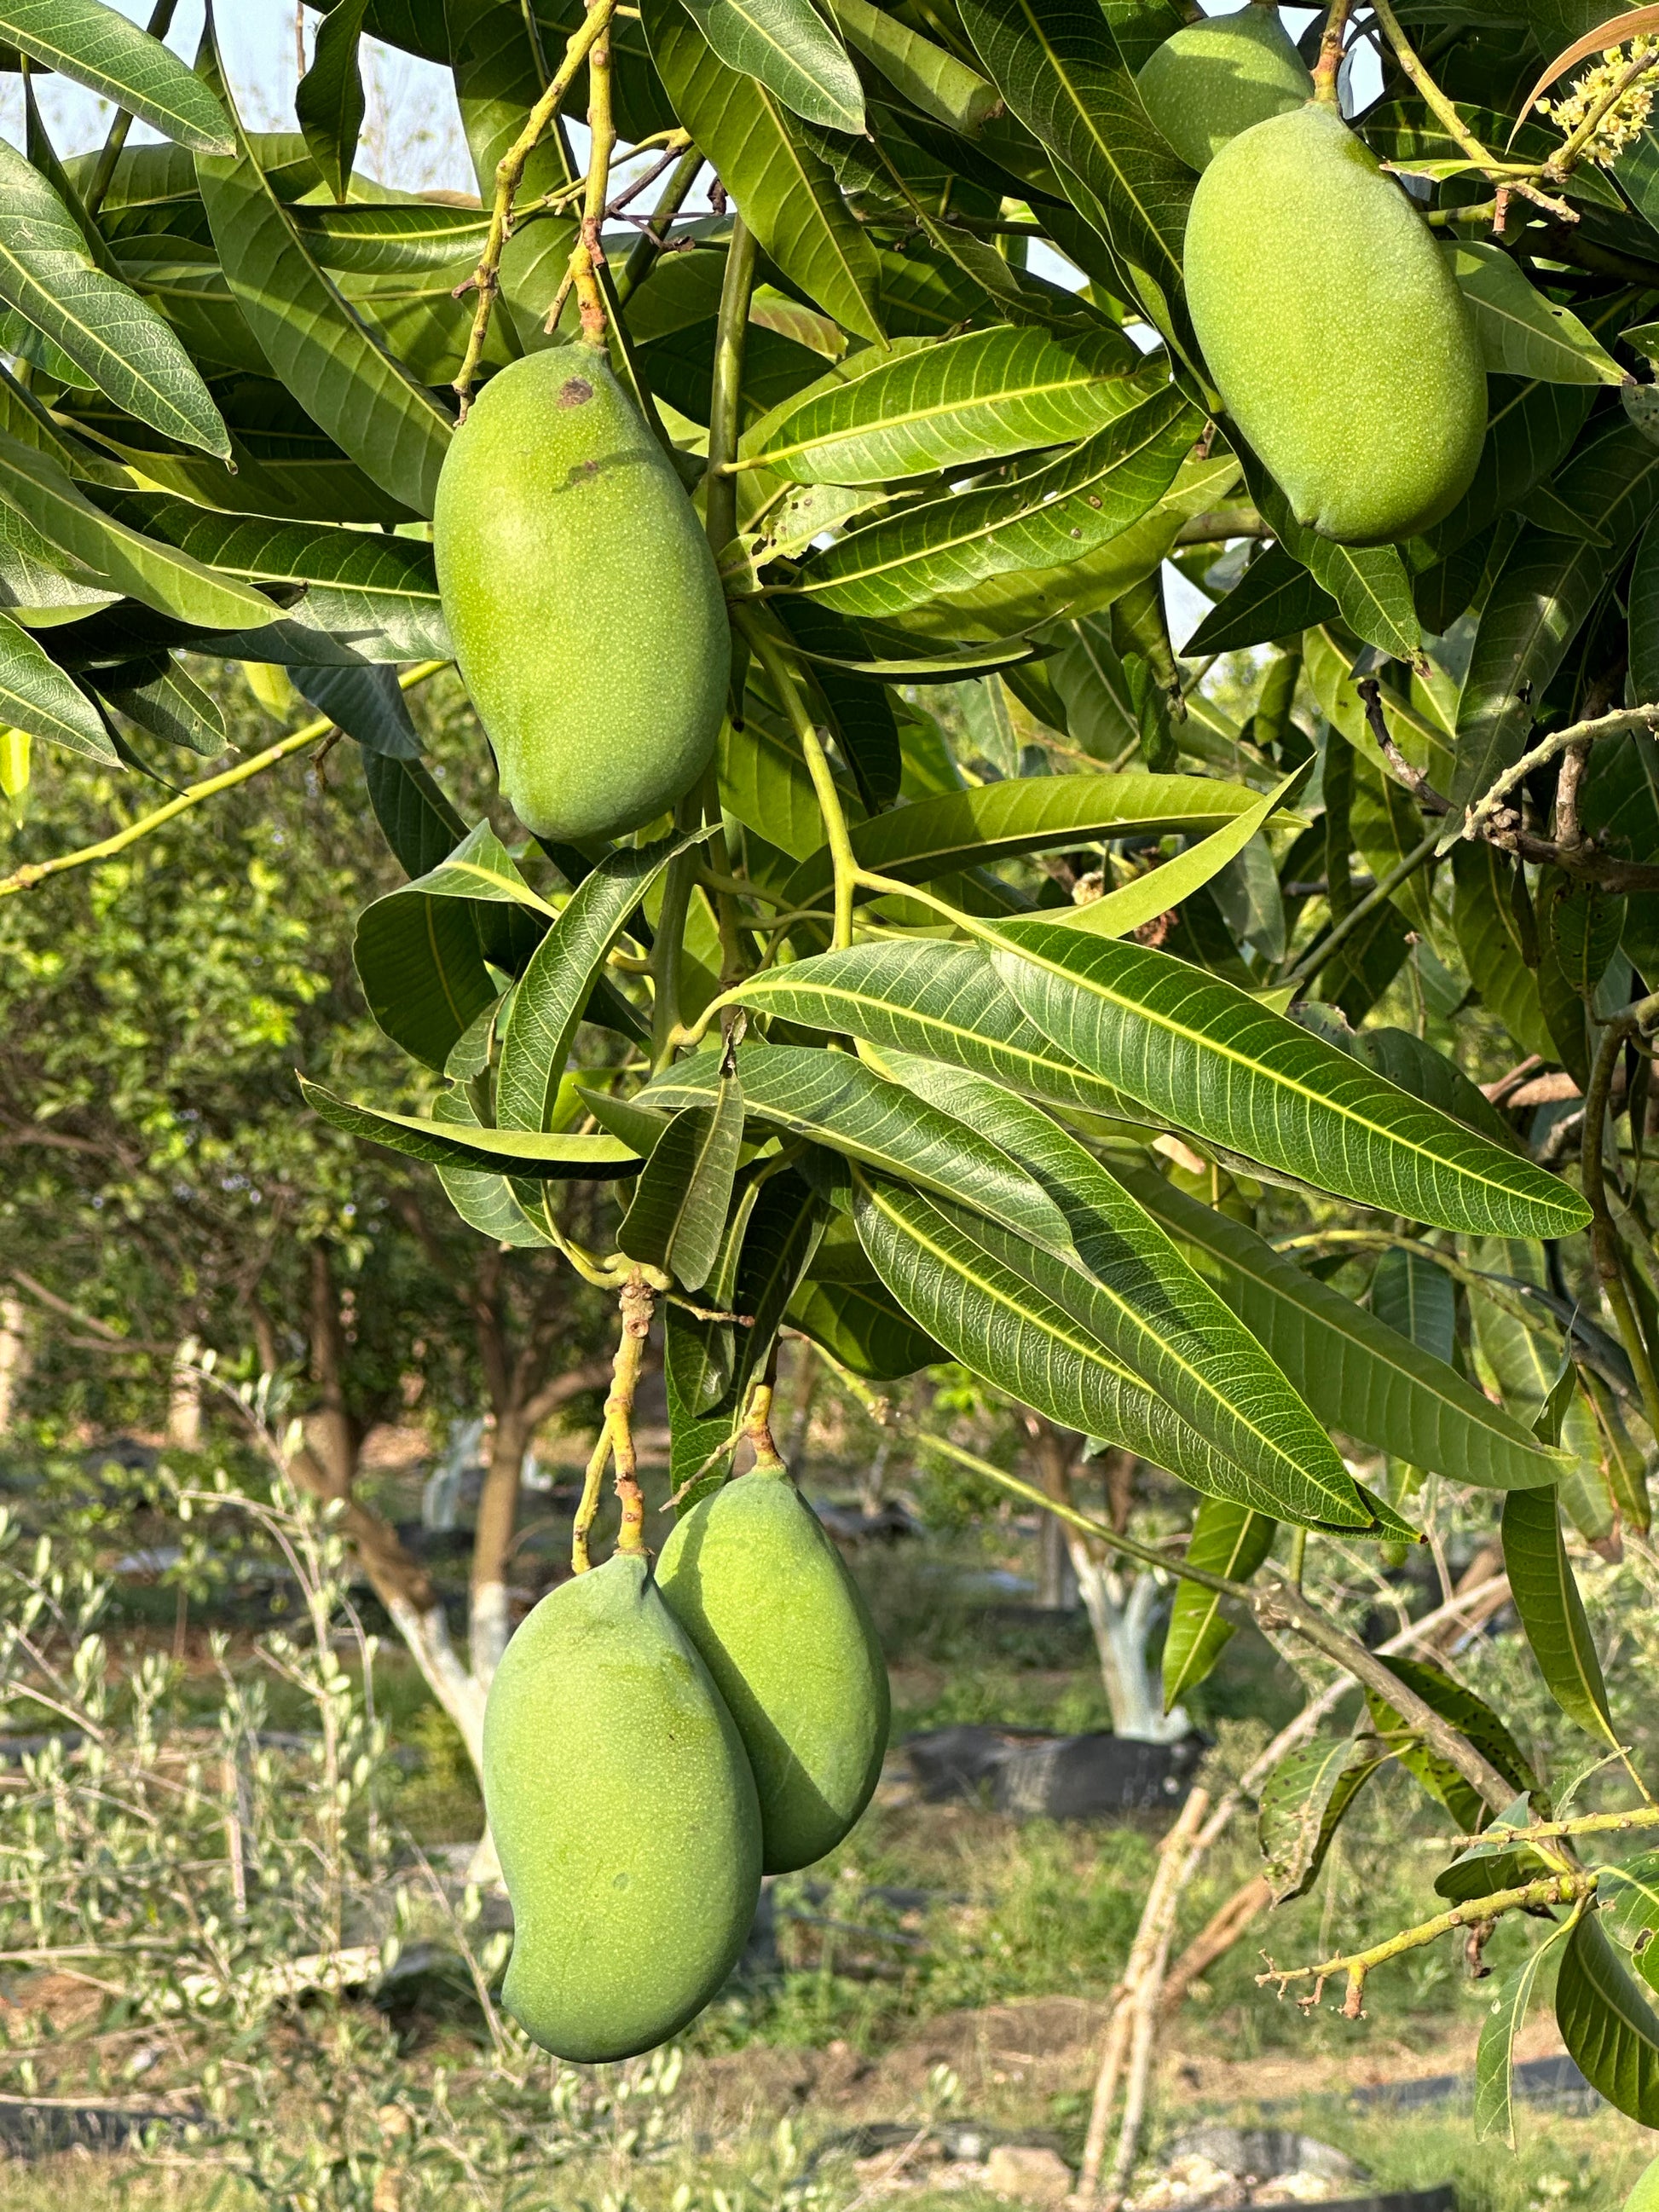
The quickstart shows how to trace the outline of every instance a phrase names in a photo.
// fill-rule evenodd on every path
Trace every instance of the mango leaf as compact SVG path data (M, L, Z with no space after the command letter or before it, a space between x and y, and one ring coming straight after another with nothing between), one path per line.
M353 960L371 1013L387 1035L426 1066L442 1071L454 1046L478 1016L495 1001L498 991L484 964L477 929L467 904L457 898L429 897L407 885L368 904L358 915L353 945Z
M1194 179L1149 119L1102 12L1085 0L964 0L961 19L987 70L1012 112L1080 184L1078 204L1106 239L1151 319L1166 337L1188 334L1182 299L1182 245Z
M391 1113L343 1099L301 1075L298 1079L306 1102L331 1127L433 1164L499 1172L507 1168L515 1176L529 1180L611 1179L638 1173L641 1164L638 1155L614 1136L485 1128Z
M1602 1672L1565 1543L1555 1492L1541 1490L1512 1492L1505 1500L1502 1522L1503 1547L1514 1603L1545 1684L1568 1717L1616 1749L1620 1742L1609 1715Z
M1237 1627L1223 1615L1217 1594L1195 1583L1180 1581L1176 1586L1162 1657L1162 1683L1164 1712L1171 1712L1183 1694L1198 1686L1212 1671ZM1237 1581L1248 1582L1271 1551L1278 1524L1273 1519L1231 1501L1207 1497L1200 1501L1185 1556L1187 1565Z
M1494 377L1488 381L1488 428L1475 476L1462 501L1439 523L1409 544L1408 556L1415 573L1469 544L1537 485L1553 476L1576 441L1593 404L1594 393L1589 387L1553 385Z
M717 739L717 772L722 805L746 827L791 860L805 862L822 848L823 817L812 781L794 734L771 707L758 710L751 691L742 724L726 720ZM842 794L846 811L855 821L863 810L850 786ZM811 898L795 903L810 906Z
M840 1364L866 1382L897 1380L946 1358L944 1347L915 1324L878 1280L825 1281L812 1276L798 1288L787 1310L787 1320Z
M903 767L894 707L885 684L857 672L859 659L869 652L860 628L809 600L782 599L775 609L799 657L808 661L812 680L827 707L843 757L853 770L864 805L872 812L893 802L899 795ZM800 649L811 645L818 649L809 656Z
M418 763L368 755L363 759L365 782L375 817L401 867L410 878L421 877L437 866L468 835L465 825L429 772Z
M236 152L229 157L198 155L198 178L222 270L249 327L280 381L317 423L374 483L417 514L431 515L440 471L453 428L449 416L427 390L381 346L316 261L266 175L239 120L235 121ZM203 55L207 79L216 92L225 86L216 45L210 34Z
M303 584L306 597L284 614L286 621L324 629L368 659L449 658L452 649L439 599L432 549L416 539L220 513L165 494L94 489L97 504L143 535L171 544L205 566L267 586Z
M1386 1661L1390 1671L1476 1747L1517 1791L1527 1793L1537 1787L1536 1778L1505 1725L1484 1701L1431 1662L1391 1657ZM1407 1771L1443 1805L1462 1830L1480 1831L1491 1816L1479 1794L1450 1761L1425 1745L1383 1695L1369 1685L1364 1692L1374 1731L1389 1743Z
M1261 1348L1121 1184L1039 1106L1013 1095L996 1082L908 1054L890 1054L887 1063L897 1079L1005 1151L1033 1175L1063 1212L1090 1280L1073 1292L1058 1267L1032 1267L1045 1291L1089 1323L1103 1345L1167 1401L1192 1428L1258 1479L1264 1493L1283 1499L1283 1518L1353 1523L1364 1518L1352 1480L1324 1431Z
M1515 2045L1522 2031L1536 1991L1551 1987L1560 1960L1559 1945L1573 1923L1563 1923L1554 1928L1495 1987L1484 2012L1476 2055L1474 2118L1477 2140L1498 2134L1513 2150L1516 2144L1512 2077Z
M872 61L896 89L915 107L948 128L971 137L1001 105L994 88L978 72L896 18L869 4L869 0L830 0L829 11L847 39Z
M900 356L859 380L811 397L772 421L764 451L744 454L745 465L765 466L798 483L874 484L1085 438L1146 396L1150 386L1140 357L1117 331L1081 333L1064 338L1038 328L999 325Z
M879 1048L927 1054L948 1065L992 1077L1015 1091L1058 1104L1110 1115L1121 1108L1120 1096L1060 1052L1022 1012L985 956L973 946L891 941L863 944L760 972L741 985L743 1001L759 1013L774 1013L804 1026L864 1037Z
M19 49L33 61L87 88L185 148L208 154L228 152L232 141L229 122L210 88L161 42L100 0L0 0L0 41Z
M1575 314L1547 299L1529 283L1518 264L1500 246L1489 242L1459 240L1444 245L1455 276L1472 311L1488 373L1567 384L1624 384L1626 374Z
M82 493L58 464L44 452L0 434L0 500L91 580L188 624L211 629L238 629L274 620L278 611L270 599L236 580L217 574L191 558L106 516Z
M1347 625L1362 640L1401 659L1410 660L1420 651L1422 633L1404 560L1395 546L1352 547L1325 538L1297 522L1282 490L1241 441L1240 456L1254 501L1282 547L1310 572L1315 580L1336 603Z
M1072 1252L1072 1232L1062 1212L1031 1176L997 1146L896 1084L884 1081L851 1056L795 1047L746 1044L738 1049L737 1068L749 1115L888 1174L901 1176L948 1195L969 1194L975 1206L1026 1239L1063 1253ZM676 1109L714 1097L719 1087L720 1054L705 1050L658 1077L639 1096L647 1103Z
M1181 904L1239 857L1306 776L1300 769L1229 823L1179 854L1082 906L1056 911L1057 924L1108 937L1121 938Z
M707 833L698 832L689 837L671 836L641 848L623 848L606 856L578 886L556 921L542 939L518 984L504 1033L496 1085L496 1119L503 1128L545 1129L577 1026L611 947L672 858Z
M1335 599L1284 545L1274 544L1249 564L1238 583L1205 615L1185 649L1194 659L1270 642L1329 620L1340 611Z
M1525 884L1511 858L1485 841L1460 841L1453 848L1453 924L1459 950L1470 979L1486 1004L1523 1048L1553 1059L1554 1048L1539 997L1535 932L1528 940L1529 908Z
M901 612L1006 573L1063 566L1119 536L1153 508L1169 489L1201 424L1197 412L1174 386L1165 386L1072 451L1010 484L941 498L877 522L839 541L802 568L799 589L846 613L878 617Z
M391 666L305 667L295 670L295 683L301 694L367 750L383 752L406 758L418 758L421 748L404 696Z
M1282 1491L1225 1455L1109 1349L1105 1337L1115 1323L1105 1294L1079 1268L964 1209L857 1171L853 1210L860 1241L878 1274L912 1318L975 1373L1059 1424L1133 1450L1201 1491L1275 1514L1282 1510ZM1362 1531L1371 1523L1369 1510L1358 1494L1335 1525Z
M1564 2043L1584 2076L1615 2108L1647 2128L1659 2125L1659 2017L1627 1971L1594 1916L1587 1912L1572 1928L1561 1959L1555 1990L1555 2016Z
M678 0L644 0L641 15L654 61L678 115L721 176L763 248L786 276L848 331L880 343L884 336L880 310L881 272L875 248L848 210L830 169L810 147L775 94L749 76L728 69L717 57Z
M1226 981L1206 975L1166 954L1024 919L1000 926L1007 951L994 954L998 972L1027 1013L1063 1050L1152 1111L1248 1158L1367 1204L1447 1228L1530 1222L1519 1234L1556 1235L1584 1225L1583 1202L1561 1182L1404 1092Z
M1443 1362L1451 1361L1455 1337L1455 1287L1448 1272L1420 1254L1393 1247L1381 1255L1372 1280L1370 1299L1372 1314Z
M858 76L843 47L807 0L685 0L686 8L715 54L731 69L759 81L795 113L825 129L862 136L866 125L863 95Z
M1115 1170L1126 1187L1185 1249L1188 1256L1285 1372L1310 1407L1328 1425L1402 1461L1480 1486L1503 1489L1551 1484L1561 1467L1561 1458L1458 1374L1273 1249L1252 1231L1190 1198L1160 1175L1121 1164Z
M552 1240L531 1216L514 1189L514 1176L439 1164L436 1170L441 1187L460 1218L494 1243L522 1249L550 1246ZM434 1121L477 1127L482 1125L463 1085L459 1084L434 1100Z
M328 205L291 204L289 214L319 265L328 270L368 276L404 276L449 269L471 259L475 264L488 236L489 216L475 209L416 203L389 202Z
M1462 809L1474 805L1523 750L1534 710L1612 572L1659 506L1659 447L1620 418L1580 448L1557 489L1574 510L1607 539L1605 548L1525 526L1504 562L1484 605L1458 708L1455 769L1448 836L1455 836Z
M1293 1751L1273 1769L1264 1785L1260 1802L1259 1835L1273 1901L1276 1905L1307 1893L1316 1881L1337 1827L1367 1780L1388 1760L1389 1754L1373 1736L1320 1738Z
M632 1259L668 1272L689 1291L702 1289L714 1266L726 1221L743 1139L744 1102L736 1076L723 1077L714 1103L689 1105L675 1114L639 1176L630 1206L618 1231L618 1247Z
M905 882L924 882L970 866L993 864L1020 854L1133 836L1194 835L1231 823L1257 805L1256 793L1206 778L1129 773L1014 778L920 800L853 827L853 848L861 866ZM794 906L811 905L833 880L828 849L821 848L792 877L784 894Z
M312 66L298 84L295 106L303 136L332 199L345 200L365 111L365 100L358 64L358 46L368 0L337 0L317 30Z
M88 679L98 694L143 729L169 743L181 744L205 758L217 757L227 747L227 729L218 702L193 680L180 665L165 655L159 663L149 661L89 676Z
M222 419L198 370L167 321L149 302L97 264L73 216L38 170L11 146L0 142L0 298L23 315L117 404L161 434L228 458L231 443Z
M119 765L119 757L97 708L67 673L51 659L32 635L4 614L0 614L0 721L110 766Z

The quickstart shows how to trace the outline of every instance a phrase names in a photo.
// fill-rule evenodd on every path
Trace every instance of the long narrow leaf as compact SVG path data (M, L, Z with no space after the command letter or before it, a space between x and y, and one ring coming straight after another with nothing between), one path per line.
M230 125L211 88L161 43L100 0L0 0L0 40L153 127L183 147L209 154L228 153L233 143Z
M1233 986L1155 950L1087 937L1044 921L1019 920L1002 927L1009 951L994 955L1000 974L1027 1012L1065 1052L1153 1111L1250 1159L1364 1203L1439 1225L1554 1237L1583 1226L1589 1210L1565 1184L1403 1091Z

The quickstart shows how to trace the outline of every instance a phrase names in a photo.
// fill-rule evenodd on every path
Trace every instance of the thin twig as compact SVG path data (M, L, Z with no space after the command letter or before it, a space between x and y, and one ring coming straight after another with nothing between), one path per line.
M1478 837L1504 811L1504 801L1534 771L1564 753L1604 738L1621 736L1635 731L1659 731L1659 705L1646 704L1628 709L1622 709L1571 725L1545 738L1498 777L1477 804L1468 809L1461 835L1468 841Z
M568 41L559 68L528 115L522 131L497 164L495 196L484 246L471 282L479 295L467 345L453 385L465 421L473 378L482 357L495 299L499 290L499 270L502 252L511 228L514 203L528 159L560 107L583 61L608 29L612 0L596 0Z
M185 788L165 805L129 824L108 838L42 862L27 864L0 881L0 896L28 890L59 872L109 860L174 818L222 791L235 787L327 736L337 726L331 718L322 717L234 767ZM397 680L405 692L449 665L447 660L431 659L401 672Z

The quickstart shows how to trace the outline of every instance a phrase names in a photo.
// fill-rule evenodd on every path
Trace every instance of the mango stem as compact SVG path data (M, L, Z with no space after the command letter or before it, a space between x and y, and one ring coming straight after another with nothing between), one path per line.
M1313 72L1314 98L1319 102L1340 109L1338 79L1344 52L1344 39L1352 0L1333 0L1322 33L1318 59Z
M817 799L832 860L835 884L833 949L845 949L852 945L854 899L860 873L840 796L823 744L788 660L751 609L738 604L732 608L732 621L758 659L776 690L803 753Z
M558 69L530 112L519 137L497 164L495 194L484 247L470 284L477 291L477 301L465 355L453 386L459 401L460 418L464 422L468 409L471 383L483 355L494 302L499 290L499 269L503 249L511 228L514 204L527 161L558 111L583 61L609 28L614 0L595 0L583 22L571 36Z
M624 1555L647 1555L643 1536L644 1500L637 1479L637 1463L631 1425L633 1404L653 1316L657 1292L637 1267L623 1285L619 1298L622 1327L600 1434L586 1473L583 1492L573 1528L572 1563L574 1573L586 1572L592 1565L587 1541L596 1516L605 1462L615 1456L615 1487L622 1515L616 1550Z

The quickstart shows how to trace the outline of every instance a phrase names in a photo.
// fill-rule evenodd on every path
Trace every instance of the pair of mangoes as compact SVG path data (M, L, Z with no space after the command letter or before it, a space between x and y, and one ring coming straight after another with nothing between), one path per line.
M1396 542L1432 526L1462 497L1474 475L1487 426L1485 367L1474 323L1443 252L1401 190L1330 105L1312 99L1312 80L1272 7L1255 5L1180 28L1145 64L1139 81L1147 112L1181 157L1200 171L1182 251L1188 307L1206 366L1234 422L1286 494L1298 521L1332 539L1363 544Z
M698 781L711 762L727 694L731 641L718 568L692 506L666 453L595 348L575 343L521 357L489 381L454 435L441 471L433 525L440 595L462 678L496 752L501 790L524 825L539 837L572 842L615 837L656 818Z
M781 1468L739 1476L678 1522L653 1574L644 1553L623 1553L556 1588L533 1609L508 1644L490 1689L484 1729L484 1798L516 1924L502 1997L514 2019L543 2047L567 2060L610 2061L653 2048L695 2018L730 1976L751 1924L762 1875L810 1865L843 1838L869 1802L885 1751L890 1706L885 1665L863 1599L817 1520Z

